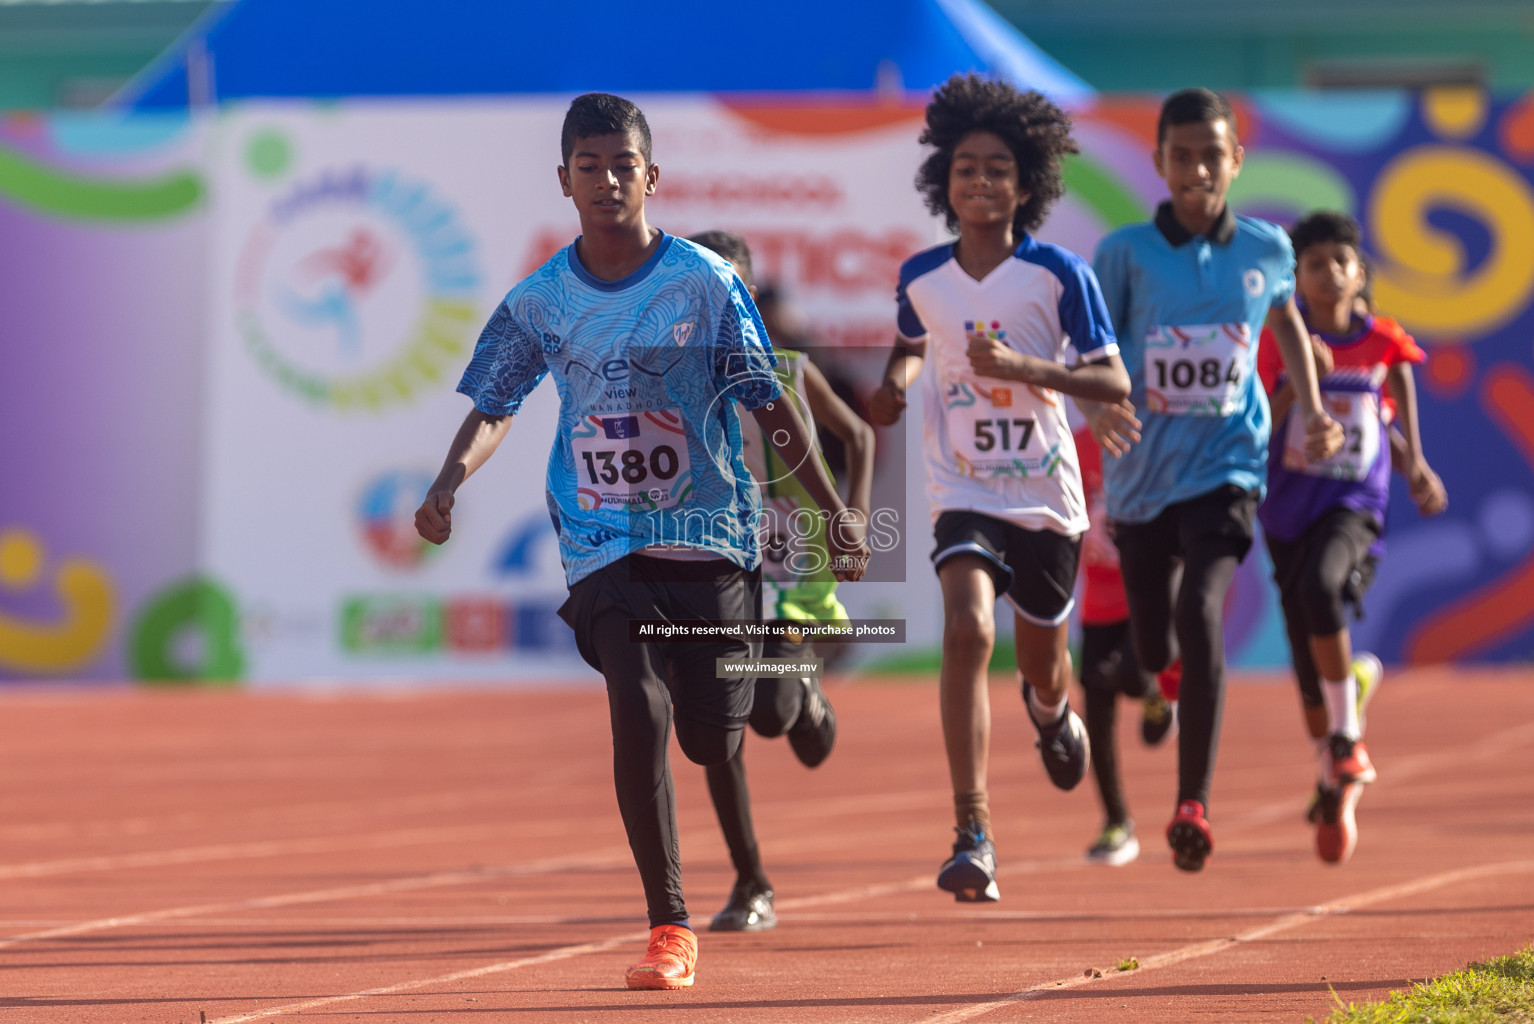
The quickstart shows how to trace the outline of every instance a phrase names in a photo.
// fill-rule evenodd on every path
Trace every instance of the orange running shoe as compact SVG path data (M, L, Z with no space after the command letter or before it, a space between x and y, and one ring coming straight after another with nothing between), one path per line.
M1363 789L1360 784L1350 783L1337 788L1322 788L1319 792L1316 846L1318 855L1323 862L1337 864L1345 863L1355 851L1358 837L1355 810Z
M697 953L697 940L694 932L689 928L673 924L652 927L646 956L626 971L626 986L631 989L673 989L691 986L694 982Z
M1332 785L1339 787L1355 783L1372 783L1377 779L1377 773L1362 740L1352 740L1340 734L1332 734L1329 739Z

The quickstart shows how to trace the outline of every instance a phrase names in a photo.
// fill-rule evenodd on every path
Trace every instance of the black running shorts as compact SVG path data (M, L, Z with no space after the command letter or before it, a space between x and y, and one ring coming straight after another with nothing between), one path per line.
M976 555L984 560L999 596L1005 596L1018 615L1026 621L1042 627L1055 627L1065 622L1073 609L1075 584L1079 563L1081 540L1046 530L1030 530L982 513L966 510L950 510L941 512L934 526L935 548L931 558L936 569L956 555Z

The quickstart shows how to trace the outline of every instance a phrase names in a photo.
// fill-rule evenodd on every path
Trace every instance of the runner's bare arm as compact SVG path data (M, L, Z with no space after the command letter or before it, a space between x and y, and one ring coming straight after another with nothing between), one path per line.
M978 333L969 333L967 352L972 369L980 376L1011 380L1110 405L1125 400L1130 392L1130 378L1117 353L1089 362L1079 362L1074 366L1020 353L1001 340Z
M1338 451L1344 442L1344 430L1322 409L1315 365L1304 322L1292 298L1283 305L1273 307L1268 313L1266 325L1272 332L1286 370L1295 387L1295 396L1305 423L1305 443L1306 457L1311 460L1326 458Z
M906 391L920 373L924 363L927 345L926 341L912 342L897 336L880 386L870 397L870 416L874 423L881 426L890 426L897 422L907 405Z
M1441 480L1428 464L1422 452L1414 380L1411 364L1406 362L1395 362L1387 370L1386 385L1397 411L1396 421L1403 443L1401 470L1408 482L1410 495L1422 515L1430 517L1440 514L1447 506L1447 495Z
M1292 380L1286 377L1283 383L1269 394L1271 419L1274 424L1279 423L1294 405L1295 393ZM1332 371L1334 364L1330 346L1315 335L1311 335L1309 340L1315 364L1318 380Z
M415 515L415 526L420 536L434 544L444 544L451 532L451 513L457 488L491 457L509 430L513 418L511 414L492 416L473 408L458 429L442 467Z
M859 511L866 517L870 512L875 446L875 432L859 415L838 396L820 370L805 359L805 398L815 422L826 426L845 446L847 464L848 506Z
M860 512L847 508L835 490L808 429L793 402L779 399L753 411L752 415L785 464L793 468L794 475L826 516L826 539L832 555L832 572L839 581L856 580L862 576L870 553L865 541L866 521Z
M1103 403L1075 397L1075 402L1085 418L1088 428L1097 444L1114 457L1120 457L1141 440L1140 429L1143 423L1136 417L1134 405L1126 398L1116 403Z

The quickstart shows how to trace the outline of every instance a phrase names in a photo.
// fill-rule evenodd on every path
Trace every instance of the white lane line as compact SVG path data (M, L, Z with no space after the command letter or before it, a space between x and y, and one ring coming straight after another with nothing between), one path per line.
M374 849L483 839L520 828L513 819L490 825L428 827L364 834L352 834L294 839L215 844L125 854L67 858L0 865L0 880L25 879L80 872L126 870L236 859L247 859Z
M300 905L468 884L489 880L610 867L632 862L628 847L615 847L578 858L551 859L516 865L413 876L381 882L163 909L80 922L0 939L0 949L107 930L224 913Z
M512 874L530 874L576 866L568 861L481 872L462 872L362 886L245 901L238 904L182 908L94 922L0 942L0 949L9 943L59 937L93 931L243 909L314 902L438 885L456 884ZM621 945L641 942L649 935L646 929L554 949L537 955L346 994L316 998L209 1021L206 1024L235 1024L287 1014L294 1014L324 1006L429 987L610 950ZM933 881L928 874L897 882L844 890L783 902L783 907L803 907L834 904L932 887ZM1026 862L1012 865L1006 874L1030 874L1080 868L1079 860ZM628 854L615 851L607 860L620 860Z
M1237 934L1204 941L1140 960L1139 970L1121 973L1114 967L1101 968L1095 977L1091 972L1034 985L989 1002L976 1004L926 1018L919 1024L957 1024L1050 992L1078 987L1109 978L1141 973L1216 954L1284 931L1358 908L1422 893L1461 882L1502 875L1534 872L1534 859L1490 864L1444 872L1347 896L1313 907L1284 914L1267 923L1247 929Z
M76 820L0 825L0 841L32 841L70 839L106 839L190 831L207 832L221 826L291 825L316 821L334 825L337 821L391 815L459 810L471 806L510 802L516 795L508 786L448 790L386 799L367 798L301 804L289 803L234 809L221 809L156 816L87 820Z
M486 965L429 978L413 980L343 995L317 998L258 1011L210 1020L206 1024L241 1024L282 1014L297 1013L316 1008L378 996L390 995L436 985L445 984L606 951L623 944L640 942L648 937L648 928L587 943L557 948L535 956Z

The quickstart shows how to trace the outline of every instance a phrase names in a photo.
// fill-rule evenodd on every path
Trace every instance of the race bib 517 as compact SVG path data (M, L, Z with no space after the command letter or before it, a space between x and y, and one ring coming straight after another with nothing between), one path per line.
M1046 407L1058 405L1059 400L1053 391L1013 382L960 380L950 382L945 389L946 418L951 448L961 475L978 478L1047 476L1059 466L1060 440L1055 429L1056 417L1039 415Z

